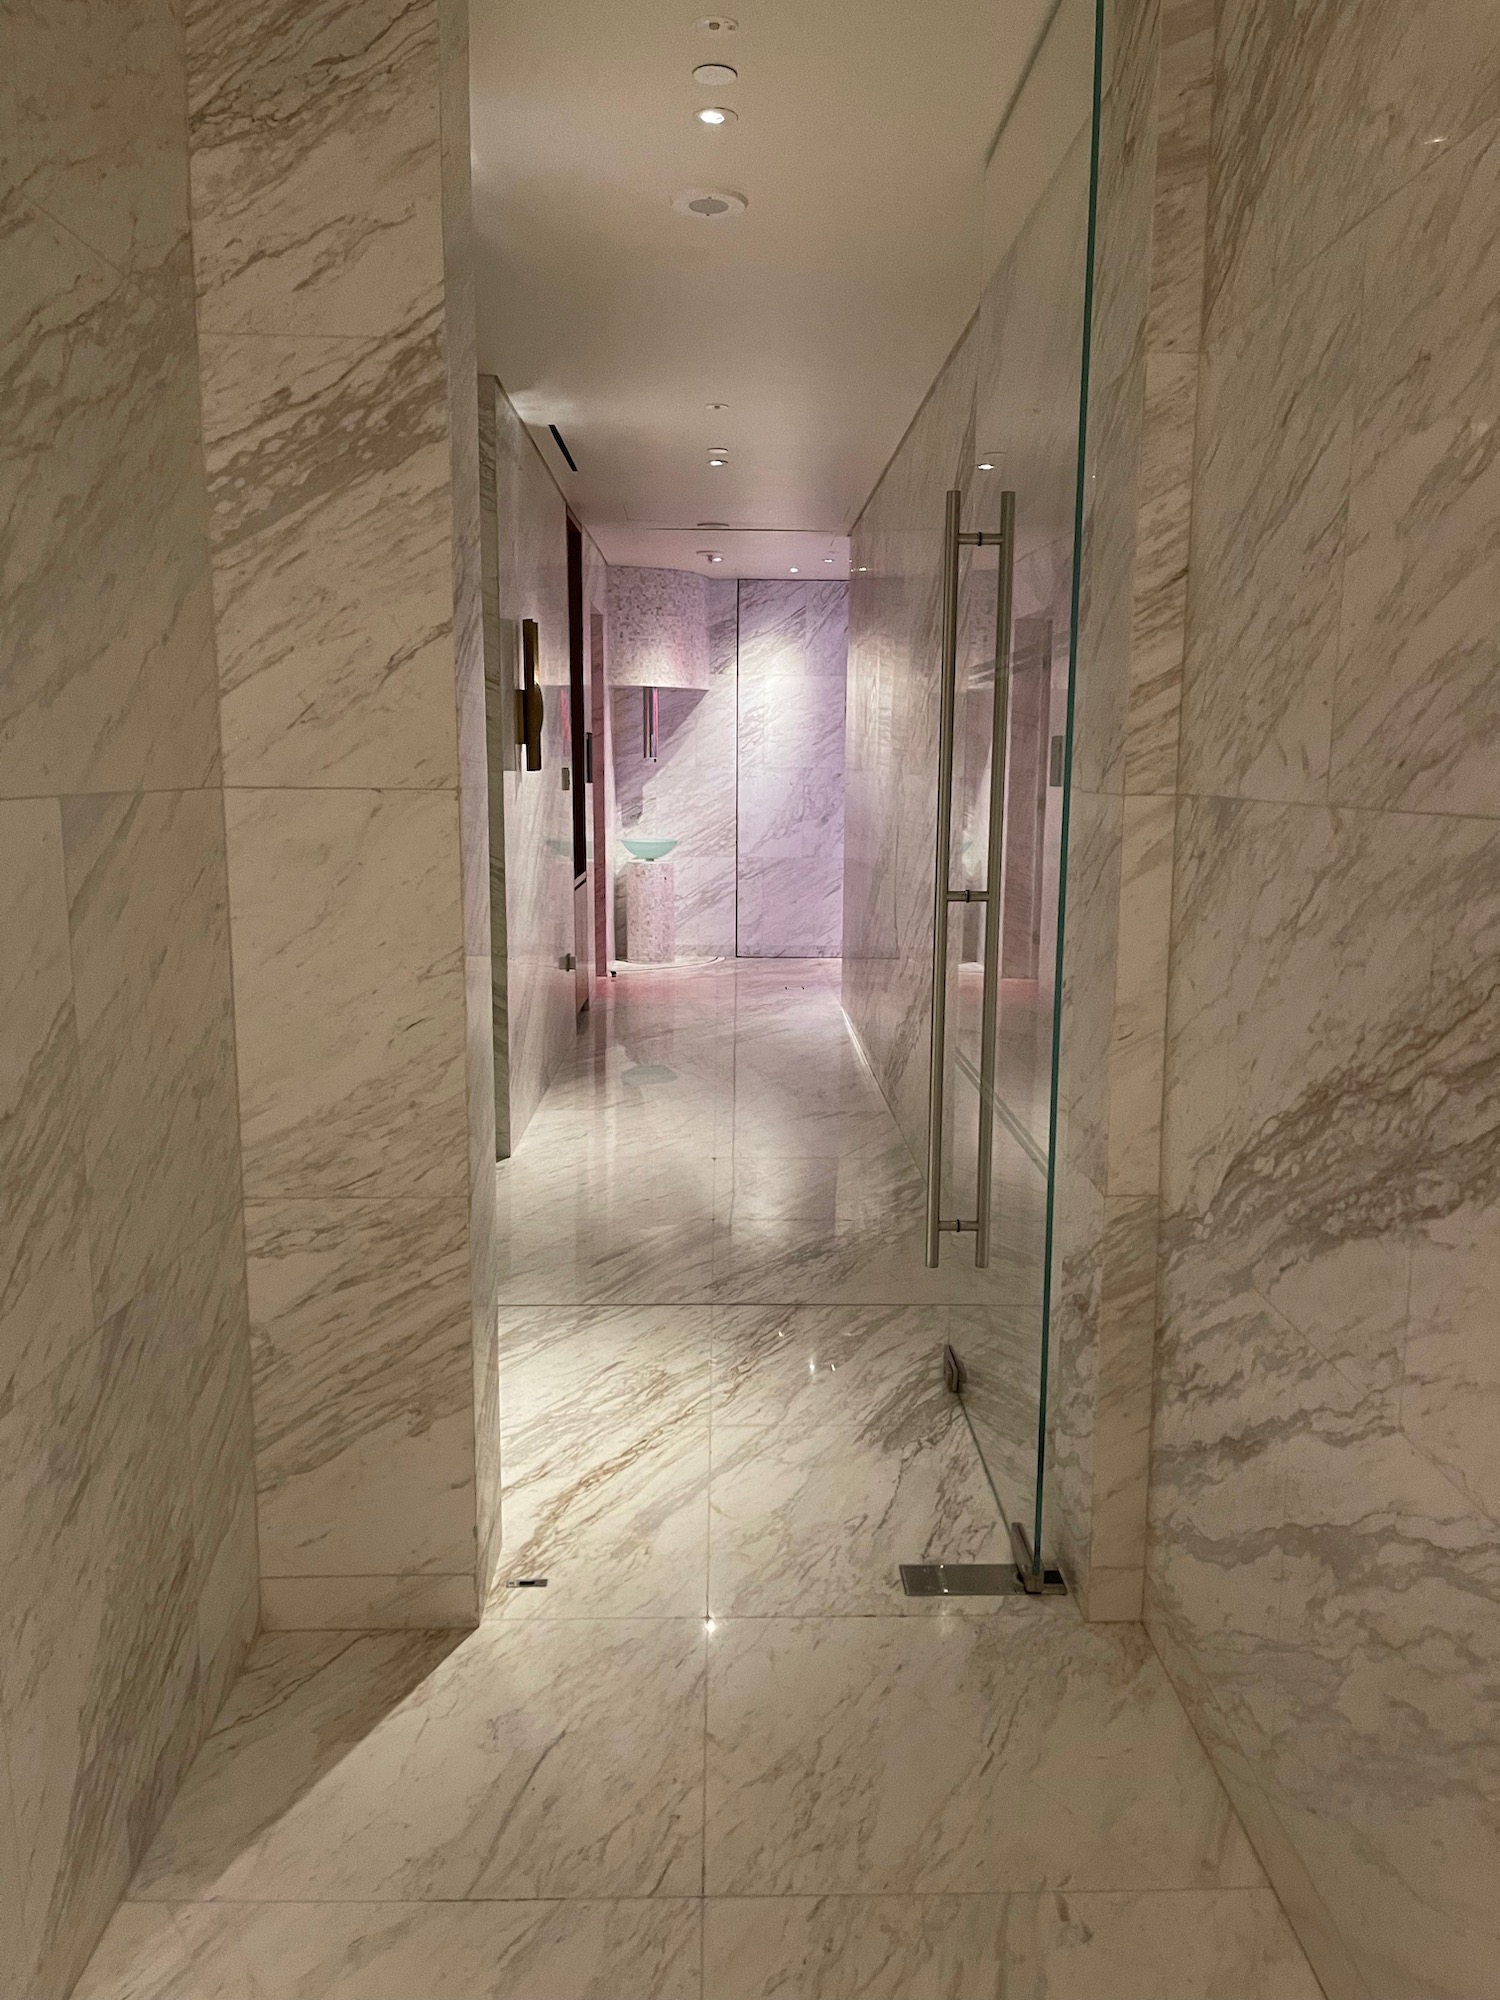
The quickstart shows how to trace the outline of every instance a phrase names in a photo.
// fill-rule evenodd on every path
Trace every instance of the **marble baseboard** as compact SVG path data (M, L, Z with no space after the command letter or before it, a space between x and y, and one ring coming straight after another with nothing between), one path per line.
M289 1576L262 1575L260 1583L260 1618L266 1632L465 1630L478 1621L477 1586L473 1571L450 1575L432 1574L337 1576L333 1575Z

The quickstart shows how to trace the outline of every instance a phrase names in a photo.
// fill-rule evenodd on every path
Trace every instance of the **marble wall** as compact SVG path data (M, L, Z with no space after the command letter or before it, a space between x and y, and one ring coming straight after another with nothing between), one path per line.
M678 957L837 956L840 948L845 672L847 585L712 579L707 581L709 680L706 688L663 687L659 693L658 759L642 757L641 692L634 686L610 689L614 797L612 854L622 955L629 956L622 873L632 865L618 838L629 832L675 837L676 927Z
M683 959L735 956L737 701L737 583L732 579L705 582L708 628L708 677L705 689L663 687L658 698L658 757L654 763L642 756L642 700L638 686L609 687L614 803L612 853L616 925L621 957L631 953L624 912L623 871L633 864L618 842L621 834L674 837L681 843L672 857L675 878L677 952Z
M0 1303L0 1990L32 2000L58 2000L70 1987L217 1709L256 1628L257 1578L248 1337L222 769L194 320L181 11L169 0L125 6L80 3L7 12L0 34L4 166L0 171L0 624Z
M1499 468L1493 414L1500 377L1500 43L1489 8L1371 7L1289 16L1265 0L1221 0L1217 30L1202 351L1198 377L1165 1076L1161 1269L1147 1619L1334 2000L1468 2000L1494 1985L1500 1864L1500 1577L1495 1440L1500 1409L1493 1301L1500 1255L1500 1115L1495 1088L1500 878Z
M480 1528L494 1520L493 1424L475 1418L475 1383L494 1372L493 1109L473 307L469 252L466 18L457 0L364 0L303 10L295 41L276 10L194 0L186 16L192 219L222 732L252 1346L263 1620L275 1627L463 1624L475 1617Z
M1213 12L1206 0L1153 0L1110 10L1101 119L1097 256L1089 399L1062 1028L1054 1330L1057 1345L1048 1500L1058 1556L1091 1619L1138 1619L1142 1613L1156 1308L1162 1094L1187 567L1212 92Z
M520 1139L577 1031L574 975L567 961L574 948L572 814L560 777L568 761L569 653L565 501L499 382L485 376L481 381L481 449L485 488L486 672L490 737L491 897L495 943L493 976L498 1155L507 1158ZM542 770L527 771L516 741L514 694L520 683L521 622L536 619L540 644L538 679L545 695ZM585 614L604 605L604 567L591 541L585 538Z
M844 757L848 590L844 582L743 581L739 585L736 950L739 957L838 957L841 948L844 809Z

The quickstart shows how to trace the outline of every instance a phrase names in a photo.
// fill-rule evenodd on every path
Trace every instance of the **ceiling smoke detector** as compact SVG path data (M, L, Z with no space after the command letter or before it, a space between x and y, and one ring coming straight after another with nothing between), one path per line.
M672 198L672 207L679 213L709 220L716 220L742 215L748 206L747 198L743 194L729 190L696 188L682 191Z
M714 35L731 34L737 31L739 25L736 18L720 15L711 15L697 19L695 26L698 31Z

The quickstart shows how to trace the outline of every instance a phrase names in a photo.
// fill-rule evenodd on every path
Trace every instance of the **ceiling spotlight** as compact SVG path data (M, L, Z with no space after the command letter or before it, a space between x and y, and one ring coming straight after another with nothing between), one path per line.
M706 63L698 66L692 72L693 80L701 85L709 87L721 87L735 83L738 79L738 73L731 65L718 63Z
M856 572L862 574L867 573L867 566L861 565Z
M736 121L737 113L729 107L712 106L700 109L696 115L699 122L711 127L721 127Z
M834 564L835 558L830 555L823 559L826 564Z
M979 462L977 468L979 470L985 472L995 469L994 464L991 460L986 459Z
M712 564L722 563L724 559L722 552L715 549L704 548L697 551L700 556Z
M710 451L708 462L711 468L723 468L727 463L727 454L720 451Z
M800 573L800 572L797 566L791 566L789 573L794 575Z

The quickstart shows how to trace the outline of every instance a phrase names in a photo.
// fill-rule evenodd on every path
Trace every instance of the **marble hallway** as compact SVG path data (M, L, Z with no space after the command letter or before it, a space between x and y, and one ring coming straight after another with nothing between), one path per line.
M78 1990L81 2000L410 1999L493 1994L536 2000L758 2000L770 1995L1033 2000L1317 2000L1319 1987L1141 1627L1084 1624L1070 1600L978 1599L935 1606L900 1594L901 1560L1006 1561L1005 1534L962 1414L941 1383L938 1349L976 1282L958 1256L929 1273L920 1258L920 1180L840 1012L837 961L726 962L620 970L498 1182L506 1268L500 1318L504 1547L491 1605L473 1634L263 1634Z

